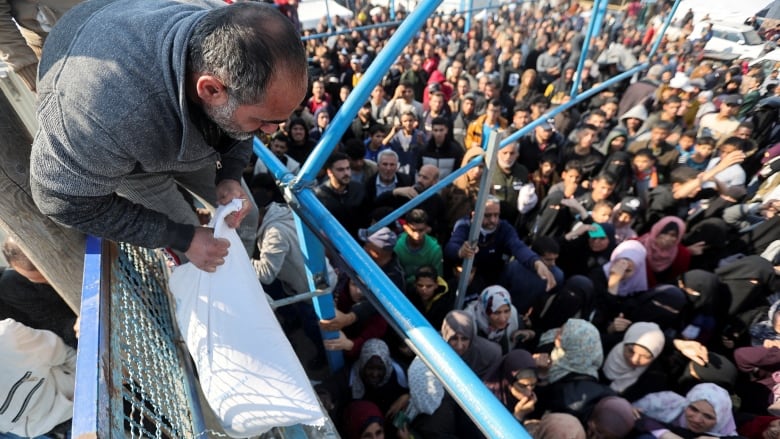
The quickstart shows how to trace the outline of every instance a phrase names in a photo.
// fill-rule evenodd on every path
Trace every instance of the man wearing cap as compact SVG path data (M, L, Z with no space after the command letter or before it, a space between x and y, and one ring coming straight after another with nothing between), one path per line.
M397 234L387 227L382 227L371 235L362 239L365 241L363 248L372 259L396 286L401 292L405 291L405 277L403 269L394 251L397 241Z
M719 112L707 114L701 117L699 128L697 136L709 135L717 140L723 139L726 135L736 130L739 124L739 121L736 116L743 101L739 94L730 94L722 98Z

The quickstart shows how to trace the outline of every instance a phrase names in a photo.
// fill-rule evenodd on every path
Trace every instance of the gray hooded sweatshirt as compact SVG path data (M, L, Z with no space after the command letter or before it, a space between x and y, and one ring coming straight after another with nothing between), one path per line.
M93 0L75 7L59 21L48 38L39 69L39 128L33 144L30 169L33 198L42 212L58 222L94 235L151 248L169 246L185 252L194 234L194 226L175 223L166 216L118 196L116 191L124 176L139 173L176 174L190 172L222 163L216 179L238 179L251 154L251 143L228 140L223 136L217 141L207 142L201 129L210 123L192 123L202 112L189 107L185 92L187 45L194 26L208 10L221 4L202 1L142 0Z

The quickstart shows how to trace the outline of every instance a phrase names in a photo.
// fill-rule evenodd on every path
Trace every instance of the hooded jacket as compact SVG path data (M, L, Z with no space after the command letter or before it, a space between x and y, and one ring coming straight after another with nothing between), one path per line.
M73 410L73 395L75 384L76 351L64 344L62 340L50 331L32 329L11 319L0 320L0 353L3 359L0 371L0 432L8 432L23 437L35 437L46 434L59 424L71 419Z
M232 140L223 135L209 135L210 123L199 108L189 104L185 91L187 45L196 24L215 4L198 1L184 3L167 0L97 0L83 3L71 10L51 32L39 68L39 128L33 144L30 167L32 195L41 212L58 222L91 234L150 248L169 246L185 252L194 234L194 226L176 223L163 214L133 203L115 193L123 179L132 174L167 174L191 172L213 166L218 168L216 182L226 179L238 180L251 155L251 143Z

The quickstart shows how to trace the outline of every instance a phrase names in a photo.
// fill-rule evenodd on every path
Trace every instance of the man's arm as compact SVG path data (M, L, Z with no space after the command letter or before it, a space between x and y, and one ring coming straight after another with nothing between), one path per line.
M258 237L257 245L259 249L260 253L259 259L253 259L252 262L261 283L266 284L272 283L277 277L282 267L286 255L290 249L290 245L276 228L270 227L262 237Z
M455 261L462 259L459 255L459 251L468 238L469 228L470 223L462 220L455 224L456 225L449 240L446 244L444 250L444 254L446 258Z

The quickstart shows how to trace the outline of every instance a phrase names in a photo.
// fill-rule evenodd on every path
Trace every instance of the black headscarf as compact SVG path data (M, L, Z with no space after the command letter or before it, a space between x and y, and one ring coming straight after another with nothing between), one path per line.
M679 329L680 324L680 320L683 316L683 312L688 302L685 292L675 286L669 285L660 285L640 295L625 309L624 314L627 319L634 322L640 321L657 323L662 330L673 329Z
M561 327L570 318L579 317L588 321L594 293L594 287L592 281L585 276L580 275L576 275L569 278L557 294L549 299L543 306L539 307L539 313L532 319L534 323L534 328L539 333L543 332L549 329Z
M774 277L774 268L769 261L757 255L749 255L719 268L714 272L726 286L730 299L728 310L728 315L735 315L765 304L765 297L772 292L769 287Z

